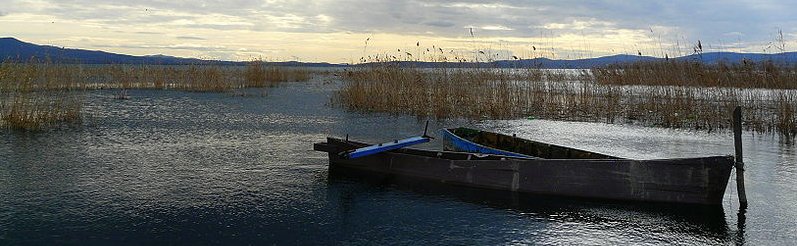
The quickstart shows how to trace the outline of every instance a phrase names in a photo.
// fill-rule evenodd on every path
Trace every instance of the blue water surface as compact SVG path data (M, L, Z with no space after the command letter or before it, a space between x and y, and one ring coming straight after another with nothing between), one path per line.
M421 134L425 120L412 117L350 112L334 106L330 99L340 84L330 77L319 77L310 82L288 83L275 88L249 90L248 97L226 93L201 93L155 90L131 90L131 100L114 100L114 91L90 91L86 97L85 120L80 126L65 126L39 132L0 131L0 245L42 245L61 244L94 245L323 244L407 244L484 245L507 244L599 245L628 243L644 245L672 244L707 245L742 243L787 245L797 241L797 157L794 146L774 136L745 134L749 207L740 218L734 181L730 181L722 208L700 209L658 205L613 203L600 201L512 196L446 187L414 187L329 174L326 154L312 150L312 144L331 136L346 136L360 141L379 142ZM490 121L431 121L430 129L459 126L481 128L624 157L645 159L733 154L733 139L729 133L709 133L630 126L538 120ZM436 149L441 145L435 140L420 147Z

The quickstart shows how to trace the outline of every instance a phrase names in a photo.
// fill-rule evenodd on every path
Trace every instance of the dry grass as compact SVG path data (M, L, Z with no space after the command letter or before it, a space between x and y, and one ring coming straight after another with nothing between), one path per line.
M28 79L37 82L29 84L32 90L87 89L106 89L110 88L129 89L174 89L178 90L218 92L244 88L261 87L269 87L284 82L307 81L312 76L311 71L301 68L295 68L272 66L260 61L254 61L245 67L206 65L171 66L151 65L79 65L57 64L32 60L26 63L4 62L0 65L5 81L2 86L15 86L19 81Z
M745 123L748 129L762 132L778 132L788 135L795 135L795 111L797 104L794 90L771 90L718 87L662 86L619 85L594 81L588 72L557 72L551 76L549 71L529 70L471 69L413 69L387 65L356 69L343 75L347 82L335 98L335 103L351 110L366 112L382 112L413 115L421 117L482 119L515 119L528 117L614 123L631 123L664 127L697 129L710 131L730 128L729 113L737 104L746 108Z
M641 62L615 65L603 68L591 68L591 73L597 83L620 85L664 85L706 87L764 88L773 89L797 89L797 67L778 65L771 61L756 63L747 60L741 64L728 64L722 63L710 65L695 61L683 61L669 60L671 61Z
M244 73L245 79L244 87L270 87L282 82L293 82L306 81L310 79L311 75L309 71L304 69L290 68L286 68L271 66L267 66L261 61L255 61L250 63Z
M0 127L28 130L38 130L62 122L73 123L81 121L82 94L73 90L82 79L68 69L60 66L40 66L34 63L20 64L2 63L0 67ZM44 91L40 88L49 88Z
M311 73L308 69L270 66L260 61L255 61L244 67L195 65L183 66L133 65L78 65L56 64L45 61L32 60L24 63L6 61L0 64L0 127L28 130L42 129L58 123L80 122L84 90L105 89L123 89L117 98L122 99L127 98L125 89L167 89L204 92L225 92L245 88L275 86L281 82L310 80Z
M83 99L81 95L61 91L54 93L22 93L9 96L8 101L4 102L0 106L0 110L4 111L0 115L0 126L5 126L12 129L33 130L40 130L59 123L77 123L81 121L81 110Z

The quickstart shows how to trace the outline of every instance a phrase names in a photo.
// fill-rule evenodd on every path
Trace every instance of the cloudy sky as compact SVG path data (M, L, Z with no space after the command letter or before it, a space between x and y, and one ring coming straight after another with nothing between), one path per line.
M185 1L161 0L108 1L88 0L36 0L32 1L0 0L0 36L9 36L30 42L74 48L94 49L137 55L162 54L178 56L234 60L249 60L257 58L273 60L325 61L334 63L357 62L362 58L391 56L400 59L450 60L457 59L501 59L541 57L572 59L617 54L639 54L657 56L674 56L690 54L699 39L707 51L763 52L770 53L794 50L797 45L797 1L742 0L630 1L611 0L579 1L562 0L542 1L421 1L326 0L306 1L276 0Z

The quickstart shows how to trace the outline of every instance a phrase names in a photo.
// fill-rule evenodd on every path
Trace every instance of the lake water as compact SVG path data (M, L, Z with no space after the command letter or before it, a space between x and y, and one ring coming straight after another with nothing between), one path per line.
M259 96L244 97L221 93L198 93L152 90L130 91L131 100L114 100L114 91L93 91L86 97L86 119L80 127L67 127L34 133L0 131L0 245L53 244L107 245L176 244L509 244L667 244L706 245L738 243L788 245L797 241L797 147L774 136L745 133L746 178L749 207L740 217L734 180L730 180L722 208L704 209L664 205L632 204L548 198L524 198L479 194L459 188L417 189L328 174L326 153L312 151L312 145L330 135L374 142L421 134L424 122L413 117L355 113L329 106L329 98L340 84L326 77L305 83L288 83L271 89L248 91ZM643 127L524 119L511 121L431 121L430 129L458 126L482 128L625 157L645 159L733 154L733 140L730 133L707 133ZM440 149L438 141L421 147Z

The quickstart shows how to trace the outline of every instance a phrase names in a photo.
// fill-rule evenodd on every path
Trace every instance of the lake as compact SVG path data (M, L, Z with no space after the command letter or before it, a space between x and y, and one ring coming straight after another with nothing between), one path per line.
M350 112L330 105L330 98L341 84L332 77L318 77L309 82L286 83L274 88L246 90L248 97L224 93L198 93L157 90L132 90L130 100L114 100L115 91L90 91L86 97L82 126L66 126L40 132L0 131L0 245L78 244L82 245L203 244L545 244L565 245L580 244L673 244L704 245L748 243L786 245L797 241L797 146L774 135L744 134L748 210L739 214L735 180L729 182L721 209L554 198L510 197L501 194L483 195L464 189L446 187L420 189L329 174L326 153L312 151L312 145L330 135L372 142L378 142L421 134L425 121L414 117ZM712 133L621 125L525 119L502 121L431 120L430 129L460 126L488 129L533 139L631 158L649 159L733 154L733 138L730 132ZM432 141L421 148L440 149L440 142Z

